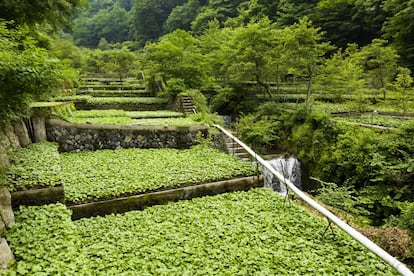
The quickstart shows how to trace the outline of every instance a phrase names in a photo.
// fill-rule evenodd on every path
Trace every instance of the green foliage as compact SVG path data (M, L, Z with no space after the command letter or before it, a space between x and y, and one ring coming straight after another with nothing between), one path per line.
M164 25L172 10L176 7L185 3L187 1L181 0L160 1L150 0L138 0L134 1L133 12L132 16L133 30L135 38L142 46L148 41L154 41L164 34Z
M112 50L104 52L104 59L107 60L105 66L106 72L111 72L119 77L120 82L121 81L130 74L135 75L138 68L138 58L136 54L130 51L126 48L123 48L119 50Z
M387 15L382 7L383 1L379 0L323 0L318 2L314 11L310 16L318 26L320 26L327 33L327 37L331 42L340 47L345 48L348 43L356 43L362 46L369 44L372 39L381 37L381 29Z
M165 32L168 33L172 32L177 29L188 31L192 30L191 29L191 24L194 19L200 11L201 7L202 1L198 0L189 0L183 4L175 7L173 9L169 15L164 25Z
M49 275L64 274L68 275L76 273L74 269L75 264L69 264L68 260L75 260L82 257L81 253L78 251L81 243L77 235L77 228L71 220L71 211L66 208L63 204L52 204L54 205L34 206L27 207L23 205L16 214L17 222L11 230L7 232L7 238L10 242L17 260L8 272L19 275L36 274L43 273Z
M115 125L123 124L121 125L128 124L132 124L136 123L136 120L131 119L130 117L122 116L105 117L99 116L101 117L68 117L67 120L74 123L78 123L99 124L117 124Z
M194 121L199 123L200 124L207 124L211 126L216 125L214 124L223 125L223 122L221 118L219 118L217 114L214 114L206 112L199 112L195 114L190 116L190 118Z
M386 100L386 91L385 89L387 86L395 76L398 67L397 63L399 56L394 48L390 46L387 46L388 41L380 39L374 39L372 43L362 48L359 54L358 54L361 61L365 68L367 82L369 87L383 90L383 99Z
M341 118L339 117L334 120L336 120L344 122L353 122L366 124L377 125L386 127L390 127L397 128L403 125L404 124L414 120L414 119L411 118L403 119L396 118L395 116L385 116L372 114L370 115L364 115L360 116L350 117Z
M158 43L148 43L145 47L144 61L148 74L163 82L168 82L171 78L177 86L179 79L183 80L187 88L198 88L207 82L207 65L204 61L203 57L198 46L199 40L183 30L177 30L172 33L163 36Z
M58 147L56 144L47 142L35 143L30 145L26 148L22 148L12 152L10 156L11 166L7 169L5 177L5 186L11 191L25 190L33 188L54 187L52 186L62 185L62 180L60 160L58 151Z
M412 11L414 7L414 1L396 0L385 0L383 6L384 10L391 15L387 19L384 25L385 36L392 39L395 45L398 49L399 53L402 57L403 61L403 65L408 66L413 70L413 48L414 42L412 34L413 30L413 24L410 23L414 20Z
M413 79L411 76L411 71L407 68L399 67L397 76L393 85L396 90L400 95L399 96L399 103L404 114L408 111L409 94L413 93L413 91L411 88L413 83Z
M17 119L23 116L28 116L29 112L29 103L33 100L40 100L53 91L58 90L60 82L63 82L62 77L62 67L57 59L50 56L46 50L36 47L34 42L27 31L19 29L10 30L6 28L6 23L0 21L0 59L0 120L2 123Z
M123 110L110 109L108 110L77 110L73 112L73 117L80 118L90 118L109 117L126 117L127 113Z
M19 25L24 25L35 26L38 24L47 23L57 29L63 26L69 27L74 16L79 10L87 5L87 1L83 0L58 0L52 1L32 0L30 1L4 1L0 2L0 18L5 20L12 21Z
M67 153L61 155L65 186L65 198L70 202L78 203L95 200L99 200L163 189L216 181L254 174L255 170L254 166L221 152L203 147L195 147L188 150L162 149L132 149L106 150L91 152Z
M312 90L312 83L316 73L316 68L318 64L322 62L323 58L327 52L336 48L323 41L323 33L320 28L316 28L312 26L312 23L306 16L297 23L285 28L284 35L285 36L283 44L286 50L285 54L287 58L289 66L289 72L295 76L299 76L304 77L307 83L307 97L306 102L309 103L311 98Z
M324 65L320 70L322 71L315 77L315 81L321 88L324 93L328 92L336 94L336 100L340 99L345 95L353 95L350 97L354 98L357 93L364 89L366 83L362 77L363 73L363 67L355 56L355 45L349 45L347 50L343 53L339 51L330 58L326 60Z
M231 75L233 80L237 82L248 81L255 81L265 92L270 93L269 87L265 82L274 71L275 66L280 66L280 45L279 38L283 36L280 31L276 31L270 20L266 18L256 22L252 22L243 27L236 28L232 34L231 40L223 42L228 52L225 60L219 61L224 64L226 74Z
M140 119L141 118L162 118L167 117L165 118L178 117L183 117L184 115L183 113L167 110L159 110L155 111L127 111L126 113L128 117Z
M235 126L238 130L239 134L243 141L262 152L267 148L272 148L276 144L277 144L280 137L277 136L277 131L280 126L279 122L271 120L266 117L262 117L258 119L252 114L240 118Z
M208 104L207 106L207 101L206 97L203 93L196 89L188 89L179 94L181 95L179 96L191 96L192 99L195 107L196 111L200 113L208 113L209 109Z
M363 209L375 225L381 225L386 218L399 212L397 203L401 201L412 200L413 196L414 163L412 157L414 150L412 144L413 124L409 122L401 127L399 131L381 133L377 130L346 124L336 123L327 115L319 111L312 111L308 106L295 110L285 111L274 109L270 105L262 107L256 117L252 116L245 118L246 122L243 129L248 133L240 132L243 140L253 133L255 121L265 118L278 125L272 137L279 140L274 146L280 151L290 151L296 155L311 176L330 182L338 183L338 196L342 196L341 192L355 196L355 202L349 202L356 205L344 206L336 206L356 214ZM331 201L333 205L340 203L340 199ZM255 146L256 147L265 146L265 141ZM261 134L257 141L267 136ZM330 195L326 195L327 201ZM259 130L264 131L262 126Z
M404 228L409 230L412 236L413 234L414 236L414 219L413 221L414 215L414 202L406 202L401 205L401 215L399 219L399 225Z
M70 213L61 205L23 208L16 216L17 223L7 237L18 260L9 272L20 271L24 274L40 273L73 275L93 273L97 271L110 274L121 274L125 273L182 275L187 273L196 275L217 274L241 274L248 275L264 273L269 275L304 274L326 274L397 275L397 272L351 238L335 228L335 235L326 235L321 239L327 222L312 215L304 209L295 205L288 207L284 206L283 198L270 190L261 188L245 192L229 193L152 207L119 215L91 218L70 222ZM269 259L269 254L275 257Z
M212 110L216 111L220 114L229 115L240 115L244 113L248 113L253 111L257 103L249 97L247 90L241 86L234 87L226 87L219 89L217 94L213 98L211 104Z
M104 50L97 49L93 50L85 49L82 50L85 57L84 67L82 67L83 74L88 75L117 76L121 81L128 76L135 76L137 73L140 64L139 61L138 55L130 50L125 46L120 49Z
M91 98L93 97L89 95L72 95L70 96L59 96L54 98L55 101L74 101L72 102L86 101Z
M356 195L356 191L353 187L349 185L345 185L339 186L334 183L321 181L318 179L312 178L318 182L319 182L320 186L316 191L318 200L332 207L337 208L346 212L353 215L369 215L370 213L366 210L361 207L359 198Z
M130 9L127 5L123 5L117 1L103 2L105 1L89 1L90 3L89 7L82 12L73 22L73 36L75 43L79 46L89 47L94 48L100 45L100 41L105 41L108 43L123 42L129 39L131 30L130 21L131 14Z
M171 78L167 80L166 84L167 88L166 91L164 91L160 93L161 95L165 94L173 98L174 98L179 94L185 90L186 90L186 86L184 80L180 78Z
M123 124L134 125L157 126L186 126L199 125L206 122L198 120L191 118L154 118L138 119L134 119L130 117L122 116L116 116L112 117L110 116L108 117L70 117L67 119L71 122L78 123L101 124Z

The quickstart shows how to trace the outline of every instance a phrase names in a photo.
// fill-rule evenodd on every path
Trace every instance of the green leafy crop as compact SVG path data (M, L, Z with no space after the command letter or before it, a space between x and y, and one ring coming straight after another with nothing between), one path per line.
M260 188L244 192L238 192L200 198L147 208L143 211L134 211L122 214L91 218L71 222L69 212L60 204L41 207L22 208L16 215L16 224L6 235L18 260L9 271L16 274L81 275L97 274L114 275L126 274L139 275L398 275L394 270L340 230L333 228L335 235L330 232L323 234L326 228L326 221L312 215L306 210L295 205L285 206L283 197L268 189Z
M113 116L109 117L89 117L91 118L85 117L70 117L66 118L71 122L76 123L80 123L101 124L131 124L135 123L135 120L131 119L130 117L122 116Z
M182 117L184 116L183 113L167 110L160 110L156 111L128 111L126 112L127 116L131 117L132 118L161 118L168 117L166 118L175 117Z
M88 97L87 102L91 104L122 104L166 104L168 101L168 99L152 97L92 97L94 98L89 98Z
M65 184L65 196L67 201L76 203L118 197L124 195L138 194L148 191L222 180L236 177L254 175L255 167L224 153L200 145L187 150L165 149L134 149L104 150L92 152L67 153L61 154L62 165Z
M70 122L77 123L105 124L123 124L134 125L155 126L184 126L201 125L201 123L197 122L190 118L159 118L137 119L133 119L129 117L121 116L113 116L109 117L89 117L91 118L83 117L69 117L67 118Z
M127 116L125 111L123 110L113 109L110 109L106 110L77 110L73 112L73 116L77 118L89 118L108 117L125 117Z
M11 165L6 172L5 178L5 185L10 191L25 190L30 188L51 187L62 184L60 160L57 144L46 142L36 143L30 145L26 148L22 148L12 152L10 157Z

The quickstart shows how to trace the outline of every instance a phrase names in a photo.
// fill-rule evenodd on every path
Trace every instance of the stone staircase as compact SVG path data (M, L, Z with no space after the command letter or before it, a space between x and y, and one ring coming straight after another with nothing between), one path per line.
M194 102L191 96L185 95L179 97L178 102L179 107L180 111L187 115L191 115L196 113L196 108L194 104Z
M250 161L251 156L250 155L247 151L230 138L226 136L225 137L225 141L229 154L230 154L244 161Z

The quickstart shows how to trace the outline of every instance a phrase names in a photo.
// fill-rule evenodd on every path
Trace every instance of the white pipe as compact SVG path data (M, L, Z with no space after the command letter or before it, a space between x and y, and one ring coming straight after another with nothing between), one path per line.
M241 141L219 125L213 125L217 128L240 145L262 165L276 176L279 180L281 182L288 186L291 191L292 191L299 197L338 226L340 228L351 236L364 246L374 253L398 271L401 275L408 276L413 276L414 273L408 269L405 265L389 254L366 237L353 228L330 212L308 196L295 186L292 182L285 178L282 174L277 171L265 161L262 157L258 155L249 147L242 142Z

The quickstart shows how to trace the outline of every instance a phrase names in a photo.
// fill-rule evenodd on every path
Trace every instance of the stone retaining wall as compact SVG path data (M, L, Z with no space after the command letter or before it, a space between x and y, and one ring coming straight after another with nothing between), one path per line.
M49 119L47 123L47 136L49 141L58 142L60 147L60 151L67 152L89 150L126 148L174 148L183 149L188 148L195 144L196 137L199 133L203 137L207 137L209 128L208 126L185 126L181 127L167 126L138 126L116 125L105 125L79 124L71 123L58 119Z
M79 110L100 110L117 109L121 109L127 111L134 111L138 110L145 111L152 111L168 109L168 104L143 104L127 103L99 104L95 104L84 102L75 102L74 104L76 109Z

